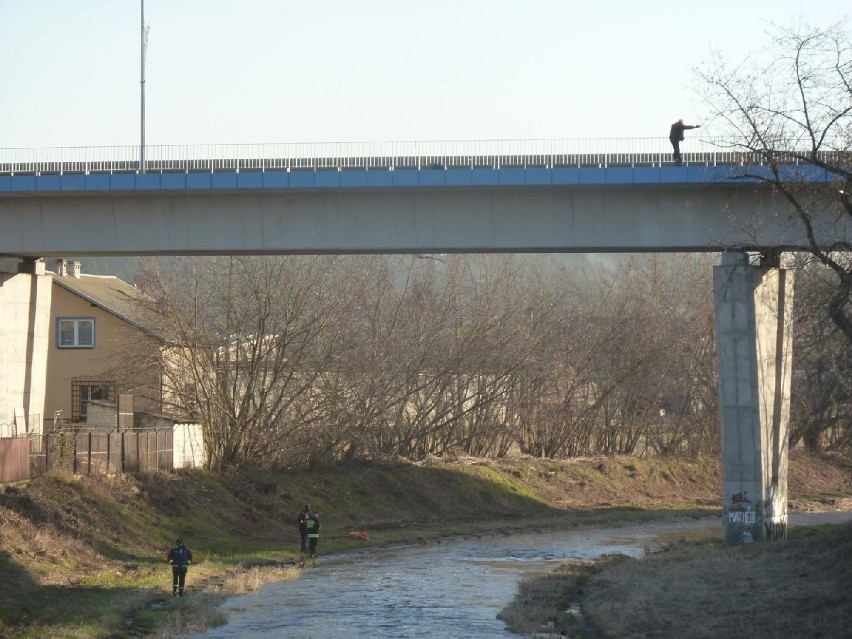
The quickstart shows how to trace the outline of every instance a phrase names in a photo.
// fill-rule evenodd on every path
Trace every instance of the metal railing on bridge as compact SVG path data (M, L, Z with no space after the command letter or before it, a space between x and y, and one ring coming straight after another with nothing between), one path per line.
M139 146L26 148L0 148L0 175L27 175L159 172L230 172L249 171L447 169L453 168L608 167L653 167L673 164L671 149L667 138L623 138L619 139L488 140L253 144L156 145L146 146L144 167L140 167ZM684 163L688 165L710 166L723 165L761 165L765 160L763 154L732 150L709 138L694 138L685 142ZM798 164L806 154L790 152L788 162ZM840 153L847 163L849 153Z

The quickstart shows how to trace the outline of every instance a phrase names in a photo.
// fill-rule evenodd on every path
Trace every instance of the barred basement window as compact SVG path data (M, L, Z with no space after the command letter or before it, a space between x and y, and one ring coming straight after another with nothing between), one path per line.
M116 383L113 381L95 380L74 379L72 382L72 414L71 418L73 422L85 421L87 416L87 408L89 400L100 400L114 402L116 398Z

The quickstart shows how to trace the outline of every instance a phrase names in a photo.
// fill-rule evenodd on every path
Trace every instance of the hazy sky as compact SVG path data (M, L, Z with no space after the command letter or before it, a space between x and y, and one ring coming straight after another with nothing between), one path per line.
M670 123L679 117L695 122L703 111L693 88L693 71L718 48L730 59L740 59L765 42L765 32L772 22L789 26L798 16L821 27L844 19L851 13L849 0L745 0L740 2L519 0L310 0L145 0L145 22L150 28L146 70L146 143L154 144L628 137L665 136ZM135 145L140 141L140 0L0 0L0 147Z

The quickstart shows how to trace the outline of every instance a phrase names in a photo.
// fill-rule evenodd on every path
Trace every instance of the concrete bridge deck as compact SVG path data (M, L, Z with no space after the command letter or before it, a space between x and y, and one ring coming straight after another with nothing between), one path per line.
M91 255L333 253L564 252L709 252L730 249L793 248L806 242L803 228L792 216L788 203L760 180L770 169L745 163L751 156L711 151L686 154L684 166L674 166L666 152L629 153L407 154L176 158L154 158L145 162L146 172L133 169L134 159L107 159L103 153L84 157L0 157L0 212L0 254L18 257ZM827 244L849 239L849 225L827 218L816 222L817 238ZM810 165L792 163L784 168L790 179L827 183L832 175Z

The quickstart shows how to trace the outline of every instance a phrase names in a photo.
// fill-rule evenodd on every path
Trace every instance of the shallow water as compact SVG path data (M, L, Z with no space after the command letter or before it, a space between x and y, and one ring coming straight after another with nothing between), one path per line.
M692 535L722 536L719 519L701 519L651 522L616 528L601 528L501 536L486 536L421 547L410 547L321 557L317 567L304 571L299 578L266 585L257 592L232 598L222 608L229 618L228 624L190 636L194 639L249 639L267 636L294 639L402 638L461 639L515 637L495 615L514 598L518 581L524 574L544 572L565 559L592 559L607 553L621 553L636 557L659 545L658 539ZM790 525L850 521L852 513L822 513L790 516Z

